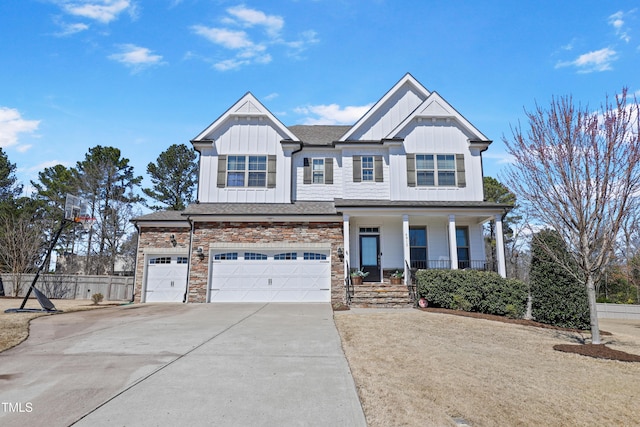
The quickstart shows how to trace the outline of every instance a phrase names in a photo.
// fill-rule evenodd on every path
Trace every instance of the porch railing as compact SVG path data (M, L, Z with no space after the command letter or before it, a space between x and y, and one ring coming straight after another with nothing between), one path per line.
M346 271L347 271L344 281L345 279L346 301L347 305L350 305L354 292L353 285L351 281L350 270L349 264L347 260L346 262Z
M417 289L417 282L414 273L416 270L409 267L408 263L405 262L407 268L406 269L408 273L407 280L407 285L410 298L414 305L417 305L418 300Z
M451 260L412 260L410 270L427 269L451 269L452 265ZM458 261L458 269L467 269L496 272L497 270L495 262L484 260L465 260L461 261Z

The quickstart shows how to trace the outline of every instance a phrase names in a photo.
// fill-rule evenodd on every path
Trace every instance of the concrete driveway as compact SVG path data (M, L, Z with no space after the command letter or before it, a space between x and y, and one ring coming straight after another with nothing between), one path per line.
M292 426L365 426L366 422L333 320L330 304L144 304L49 316L32 321L29 339L17 347L0 354L0 426L44 425L51 426L204 426L211 425L246 426L273 425Z

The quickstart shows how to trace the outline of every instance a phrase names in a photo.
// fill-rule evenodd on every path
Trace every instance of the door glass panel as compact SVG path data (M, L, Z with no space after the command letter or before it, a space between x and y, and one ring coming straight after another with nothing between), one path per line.
M378 252L377 247L377 237L364 237L364 235L361 239L362 263L364 265L377 265Z

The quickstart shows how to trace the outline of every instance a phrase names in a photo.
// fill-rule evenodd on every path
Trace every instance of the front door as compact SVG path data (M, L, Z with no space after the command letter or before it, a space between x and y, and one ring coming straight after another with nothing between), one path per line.
M380 271L380 262L379 241L379 235L360 235L360 262L361 270L369 273L364 279L364 281L373 282L380 282L381 278Z

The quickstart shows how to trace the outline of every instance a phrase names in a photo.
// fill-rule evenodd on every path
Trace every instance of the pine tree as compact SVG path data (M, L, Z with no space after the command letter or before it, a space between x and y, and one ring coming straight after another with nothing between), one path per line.
M155 163L148 163L147 170L153 184L152 188L143 188L144 194L163 205L157 205L147 204L151 209L156 210L168 209L182 211L194 198L194 192L197 181L197 170L196 155L194 151L183 144L174 144L159 155Z

